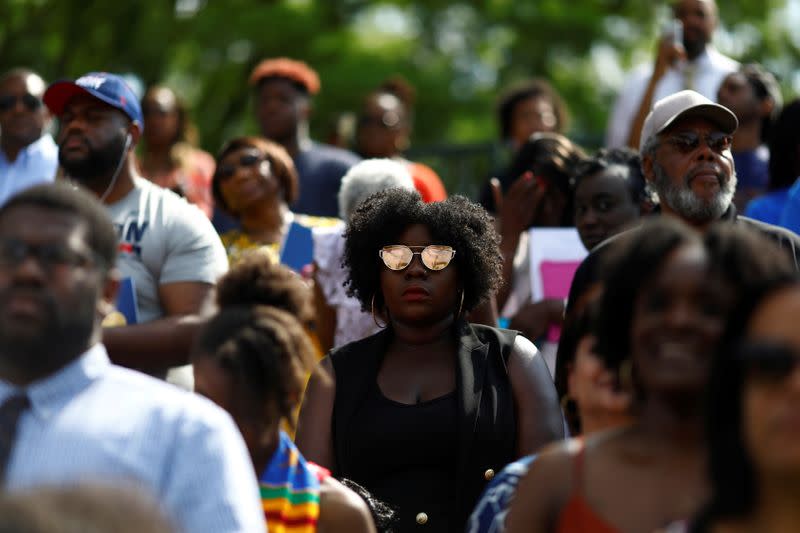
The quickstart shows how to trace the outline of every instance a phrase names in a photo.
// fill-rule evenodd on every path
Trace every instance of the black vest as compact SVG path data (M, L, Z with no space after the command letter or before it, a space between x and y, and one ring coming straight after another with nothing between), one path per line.
M507 365L517 332L462 322L454 326L459 342L457 359L456 392L460 417L457 456L457 481L452 493L456 503L457 522L463 526L491 475L486 475L489 469L496 473L515 458L517 434L515 407ZM336 390L332 424L332 434L335 465L332 473L338 477L347 477L353 463L359 459L348 452L349 425L375 379L392 334L390 330L385 330L374 335L334 350L330 355L336 378Z

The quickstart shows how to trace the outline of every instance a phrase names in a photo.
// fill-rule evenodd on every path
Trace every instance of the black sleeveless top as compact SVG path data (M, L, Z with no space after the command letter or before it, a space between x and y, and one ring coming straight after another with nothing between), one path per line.
M335 350L330 355L336 378L336 394L334 402L332 429L335 462L333 472L335 476L353 479L390 505L398 508L401 521L399 531L463 531L467 519L490 476L514 459L516 446L516 417L511 386L506 366L517 332L463 323L454 326L459 346L456 364L456 389L453 393L416 405L400 404L384 397L377 384L377 375L392 333L387 330Z
M401 532L415 528L417 515L424 512L428 520L426 530L451 531L454 506L452 494L456 476L456 457L453 451L457 446L457 418L458 408L455 392L415 405L402 404L385 397L374 382L364 402L357 411L351 427L350 441L352 453L360 459L353 466L351 478L369 489L378 498L390 504L399 512Z

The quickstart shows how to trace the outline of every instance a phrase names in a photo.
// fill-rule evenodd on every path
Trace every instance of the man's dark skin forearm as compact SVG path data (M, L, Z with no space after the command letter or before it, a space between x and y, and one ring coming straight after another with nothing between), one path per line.
M197 315L185 315L164 318L143 324L119 327L107 328L103 331L103 342L112 361L117 364L149 373L163 372L169 368L188 364L190 352L197 334L207 321L209 317Z
M103 342L113 363L151 373L163 372L169 368L188 364L190 354L196 335L213 313L214 286L208 283L192 282L179 282L159 286L159 295L165 315L164 317L147 323L103 329Z

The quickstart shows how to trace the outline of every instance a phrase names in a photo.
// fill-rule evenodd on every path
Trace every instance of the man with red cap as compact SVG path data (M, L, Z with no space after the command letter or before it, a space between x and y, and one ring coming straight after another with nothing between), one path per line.
M152 184L137 172L133 151L142 134L143 120L139 100L119 75L93 71L77 79L54 82L44 93L44 102L61 123L57 138L60 163L67 177L91 190L106 207L112 218L119 236L117 267L132 286L136 297L133 305L136 325L104 329L103 340L114 362L163 376L169 368L186 364L200 314L211 305L216 279L227 270L227 259L220 240L207 217L198 209L172 192ZM191 372L183 371L184 380L174 377L179 384L190 388Z
M354 154L345 150L317 143L310 139L308 123L311 112L311 97L320 91L319 76L305 63L285 58L265 59L255 67L250 76L250 84L254 89L256 116L263 136L282 145L293 158L299 178L300 196L291 207L294 212L318 216L336 217L338 213L337 196L342 177L360 159Z

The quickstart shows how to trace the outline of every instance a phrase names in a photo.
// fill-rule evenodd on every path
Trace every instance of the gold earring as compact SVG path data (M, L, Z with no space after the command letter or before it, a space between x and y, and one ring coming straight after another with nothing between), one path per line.
M618 371L618 375L620 386L625 390L633 390L633 364L630 359L626 359L620 363Z
M386 324L382 325L378 322L375 312L375 308L374 304L375 300L375 294L373 294L371 301L371 311L372 317L374 322L378 328L383 329L387 327L387 325Z

